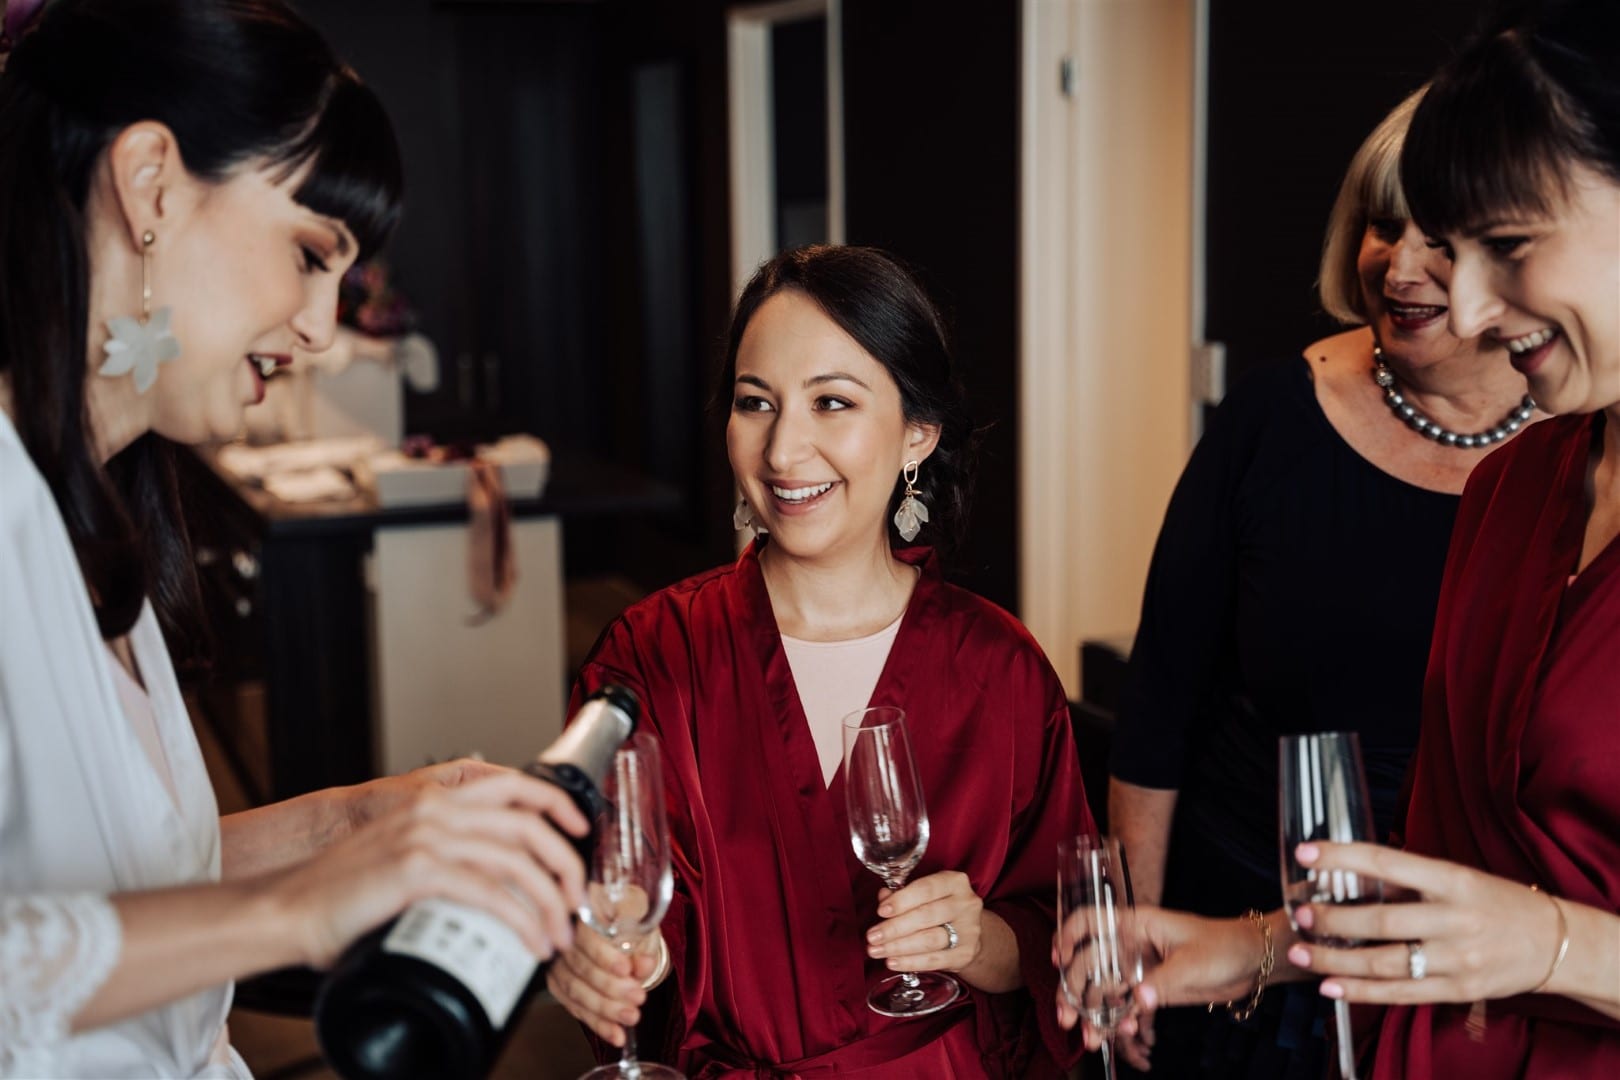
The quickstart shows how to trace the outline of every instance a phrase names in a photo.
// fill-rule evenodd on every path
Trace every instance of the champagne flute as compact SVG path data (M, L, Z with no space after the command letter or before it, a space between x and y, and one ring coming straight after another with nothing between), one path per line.
M578 913L583 922L628 953L649 934L656 933L672 897L673 880L658 742L649 732L635 734L616 755L602 791L607 807L596 823L596 840L587 887L587 902ZM620 1062L591 1070L579 1080L684 1080L681 1073L664 1065L638 1062L635 1029L627 1024Z
M1382 882L1349 871L1320 871L1299 864L1295 849L1306 841L1352 842L1376 839L1357 733L1334 732L1285 736L1279 742L1281 871L1284 901L1291 921L1302 937L1338 947L1358 946L1358 941L1314 937L1293 921L1299 905L1382 903ZM1355 1080L1356 1072L1348 1003L1339 998L1334 1004L1339 1070L1343 1080Z
M891 706L853 712L843 720L846 807L854 852L863 865L883 879L889 890L900 890L924 853L930 836L928 817L902 710ZM905 973L883 979L868 993L867 1006L881 1015L902 1018L926 1015L944 1008L962 996L961 984L947 973Z
M1059 844L1057 906L1060 986L1067 1003L1103 1035L1101 1050L1106 1080L1115 1080L1115 1038L1119 1023L1131 1012L1135 991L1144 976L1141 938L1135 917L1133 894L1123 846L1116 838L1085 835Z

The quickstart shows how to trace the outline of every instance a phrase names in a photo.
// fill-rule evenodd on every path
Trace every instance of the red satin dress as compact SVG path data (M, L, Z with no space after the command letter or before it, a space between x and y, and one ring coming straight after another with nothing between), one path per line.
M1448 559L1427 681L1424 724L1416 757L1405 831L1407 850L1464 864L1611 912L1620 912L1620 539L1610 544L1574 580L1587 516L1586 474L1604 422L1601 415L1557 418L1535 425L1476 467L1463 498ZM1381 1080L1465 1075L1468 1079L1620 1077L1620 1023L1562 997L1527 995L1487 1004L1483 1037L1469 1035L1469 1005L1398 1007L1385 1011L1373 1075Z
M719 1077L1058 1078L1080 1049L1055 1023L1056 976L1050 960L1056 847L1063 838L1095 831L1086 805L1064 690L1029 632L1000 608L942 580L935 558L924 548L900 553L923 570L870 703L904 708L927 800L932 838L912 880L943 870L959 870L1017 936L1025 988L996 996L972 991L961 1003L930 1017L900 1022L878 1016L864 1004L868 986L889 972L865 955L864 933L876 923L878 878L855 861L849 840L841 770L826 786L761 575L756 544L737 561L659 592L631 608L607 629L581 673L576 695L613 681L628 685L643 698L645 727L662 740L676 870L675 898L661 928L675 962L671 978L649 1003L640 1039L646 1056L672 1062L694 1080Z

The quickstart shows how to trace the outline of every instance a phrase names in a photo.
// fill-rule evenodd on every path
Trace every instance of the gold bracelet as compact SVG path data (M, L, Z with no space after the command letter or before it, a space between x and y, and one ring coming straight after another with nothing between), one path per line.
M658 960L653 971L642 981L641 986L644 991L650 991L659 985L668 975L672 966L672 961L669 949L665 940L659 933L657 937L658 953Z
M1234 1000L1226 1002L1225 1007L1233 1020L1240 1022L1247 1021L1258 1008L1274 968L1275 958L1272 930L1264 914L1252 908L1245 912L1243 918L1256 924L1261 931L1264 950L1254 990L1245 1003L1239 1008ZM1217 1003L1212 1002L1207 1005L1208 1012L1213 1013Z
M1561 940L1551 965L1545 977L1528 992L1537 994L1548 985L1566 958L1570 944L1570 937L1565 914L1556 897L1543 892L1554 906L1558 920L1558 929ZM1542 892L1535 884L1529 887L1534 892Z

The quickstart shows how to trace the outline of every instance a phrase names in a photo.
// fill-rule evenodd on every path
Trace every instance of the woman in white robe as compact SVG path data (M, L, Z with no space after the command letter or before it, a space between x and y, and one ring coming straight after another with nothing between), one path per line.
M232 979L292 964L326 965L351 941L420 897L444 895L503 917L540 956L569 941L568 914L582 897L582 867L560 830L582 834L586 822L560 792L521 774L465 761L219 819L160 628L181 629L195 588L167 454L172 443L231 436L294 345L317 352L332 340L340 274L385 239L398 213L399 161L390 126L374 96L280 0L56 0L10 55L0 79L0 669L0 1077L246 1076L224 1033Z

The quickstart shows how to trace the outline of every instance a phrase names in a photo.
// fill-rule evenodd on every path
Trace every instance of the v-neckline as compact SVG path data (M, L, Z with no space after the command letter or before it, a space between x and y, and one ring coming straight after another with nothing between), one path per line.
M1569 505L1573 508L1564 528L1571 548L1569 553L1570 563L1576 569L1565 578L1561 607L1565 615L1583 603L1609 574L1611 563L1620 559L1620 535L1612 536L1584 567L1579 566L1585 547L1585 534L1590 517L1596 510L1588 498L1588 489L1593 465L1593 455L1602 453L1606 417L1601 412L1588 419L1588 437L1580 441L1568 464L1567 482L1572 490Z
M131 660L140 677L133 676L109 645L107 652L109 661L113 666L114 693L124 720L124 729L135 743L148 779L163 796L164 804L177 820L185 820L186 796L182 794L180 768L162 716L164 706L155 683L154 668L143 654L141 640L149 609L143 606L143 610L126 635ZM143 698L150 717L155 748L162 762L152 759L132 718L127 715L117 684L118 679L126 681Z
M840 761L830 780L824 779L809 722L786 652L758 557L764 541L756 539L740 556L749 602L755 612L756 644L766 685L787 690L779 696L777 718L796 789L815 800L814 792L833 800L834 816L840 829L847 833L847 816L843 803L844 762ZM938 564L930 548L909 548L896 552L897 557L920 570L874 688L864 707L871 708L887 705L903 708L907 678L903 659L914 646L919 609L927 599Z

